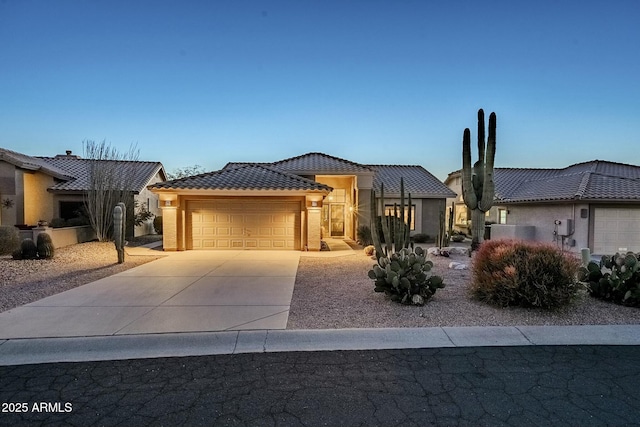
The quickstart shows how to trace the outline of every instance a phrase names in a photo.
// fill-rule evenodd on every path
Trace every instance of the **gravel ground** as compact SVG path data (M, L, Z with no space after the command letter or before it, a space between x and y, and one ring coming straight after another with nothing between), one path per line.
M14 260L9 256L0 256L0 312L47 297L84 284L118 273L156 259L159 256L126 256L124 264L117 264L117 253L113 243L105 242L89 242L56 249L55 258L48 260Z
M461 326L568 325L615 324L640 324L640 309L606 303L583 294L569 307L556 311L516 308L498 308L473 300L468 296L467 285L472 278L469 270L448 270L448 262L455 261L470 264L468 256L434 257L434 273L443 277L446 287L437 291L434 297L422 307L401 305L390 301L384 294L373 292L373 281L368 278L367 273L375 261L361 253L335 258L301 258L292 299L287 329L418 327Z
M449 261L470 262L467 256L431 257L435 264L435 274L443 276L446 285L424 307L406 306L391 302L384 294L373 292L373 283L366 275L375 261L358 251L354 255L332 258L301 257L289 315L288 329L357 328L453 326L566 325L607 324L640 324L640 309L620 306L600 301L583 295L569 307L556 311L515 308L497 308L471 299L467 293L467 286L472 276L468 270L451 270L447 268ZM27 260L15 261L7 256L0 257L0 312L76 287L154 260L160 256L127 256L124 264L116 264L117 256L113 243L90 242L57 249L53 260Z

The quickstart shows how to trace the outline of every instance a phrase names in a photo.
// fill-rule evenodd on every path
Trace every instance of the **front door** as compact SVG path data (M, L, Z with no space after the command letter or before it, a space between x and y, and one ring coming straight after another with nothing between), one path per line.
M344 216L344 204L331 204L330 207L331 216L330 214L331 224L331 237L343 237L345 229Z

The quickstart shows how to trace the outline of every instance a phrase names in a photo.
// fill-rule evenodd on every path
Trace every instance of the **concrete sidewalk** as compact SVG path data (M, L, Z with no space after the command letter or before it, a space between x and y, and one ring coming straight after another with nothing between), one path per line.
M276 330L130 335L91 337L0 340L0 365L15 365L45 363L117 360L249 353L309 351L370 350L414 348L473 347L497 346L590 345L640 345L640 325L596 325L592 326L530 326L508 327L453 327L321 330Z

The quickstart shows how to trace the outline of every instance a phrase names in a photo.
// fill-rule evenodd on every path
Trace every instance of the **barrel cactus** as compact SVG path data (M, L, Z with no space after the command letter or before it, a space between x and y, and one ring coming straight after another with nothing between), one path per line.
M21 249L22 259L35 259L38 257L38 253L36 243L32 239L26 238L21 243Z
M46 233L40 233L37 238L37 249L38 257L42 259L48 259L53 258L55 253L55 249L50 235Z

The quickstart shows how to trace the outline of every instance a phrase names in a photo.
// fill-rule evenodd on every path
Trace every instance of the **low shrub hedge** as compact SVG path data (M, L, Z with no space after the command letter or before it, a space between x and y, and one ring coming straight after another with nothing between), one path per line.
M482 243L475 256L472 267L473 276L470 291L475 298L497 306L509 306L538 307L548 309L558 308L570 303L582 286L577 280L577 272L581 263L574 255L565 253L551 245L510 240L490 240Z

